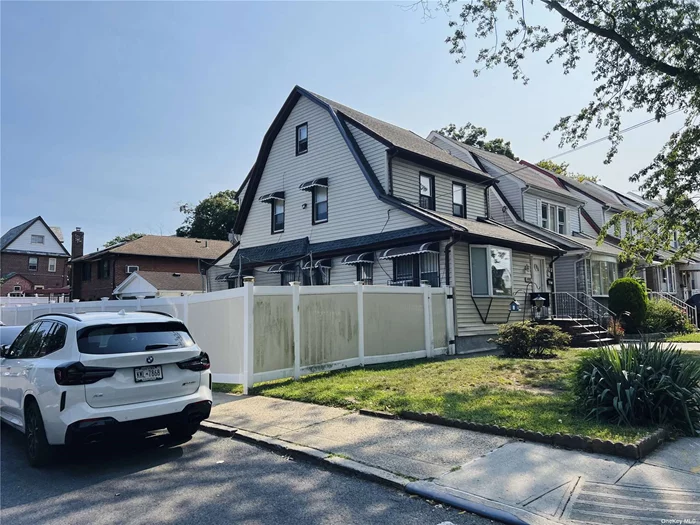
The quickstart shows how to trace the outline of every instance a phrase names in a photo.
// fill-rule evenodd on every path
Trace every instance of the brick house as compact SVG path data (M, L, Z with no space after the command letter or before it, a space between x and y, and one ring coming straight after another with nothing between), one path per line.
M50 227L40 215L32 219L10 229L0 239L0 276L2 280L2 295L48 295L68 293L69 277L68 263L70 255L63 244L60 229Z
M211 263L222 255L232 245L227 241L147 235L135 240L122 243L83 256L84 232L77 229L72 234L72 280L71 298L83 300L96 300L102 297L113 297L115 289L134 272L161 272L167 274L202 274Z

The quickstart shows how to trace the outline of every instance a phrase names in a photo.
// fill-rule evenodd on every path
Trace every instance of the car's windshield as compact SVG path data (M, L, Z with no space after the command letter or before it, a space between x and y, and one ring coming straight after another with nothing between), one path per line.
M194 345L194 341L184 325L176 320L169 322L121 324L109 324L86 327L78 331L78 346L81 353L90 354L119 354L187 347Z

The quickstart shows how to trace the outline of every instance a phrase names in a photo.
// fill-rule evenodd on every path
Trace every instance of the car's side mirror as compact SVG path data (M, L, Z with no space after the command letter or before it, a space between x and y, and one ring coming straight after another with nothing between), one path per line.
M0 357L4 358L8 357L10 348L10 345L2 345L0 348Z

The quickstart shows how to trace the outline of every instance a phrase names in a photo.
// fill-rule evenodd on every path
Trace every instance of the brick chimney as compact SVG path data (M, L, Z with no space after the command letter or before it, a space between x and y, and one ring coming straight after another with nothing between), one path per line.
M84 232L82 232L80 227L76 227L75 231L72 232L71 237L71 257L74 259L80 257L84 255Z

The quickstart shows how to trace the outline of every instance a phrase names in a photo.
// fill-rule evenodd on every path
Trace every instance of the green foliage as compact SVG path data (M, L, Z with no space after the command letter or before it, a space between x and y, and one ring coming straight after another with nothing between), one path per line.
M646 289L640 281L631 277L624 277L613 282L609 291L609 308L616 314L628 333L639 331L643 325L646 314L648 304ZM625 315L626 311L630 315Z
M662 299L655 299L648 302L646 317L644 323L644 331L647 333L672 332L676 333L687 334L694 331L694 326L682 310L670 302Z
M448 13L451 33L445 40L458 61L472 57L467 45L482 39L486 41L476 53L477 76L487 69L502 65L511 69L514 79L529 82L524 67L528 56L544 52L548 63L559 62L565 75L573 73L584 56L593 63L592 71L583 73L587 77L592 76L595 83L588 102L577 112L562 117L552 130L560 135L559 146L577 147L587 140L590 130L603 129L611 144L604 162L611 163L623 138L622 118L632 111L646 111L657 121L665 120L672 112L685 116L684 124L671 134L666 144L647 166L630 177L632 182L640 183L645 198L658 200L663 212L656 205L641 213L629 211L615 217L602 231L626 221L637 234L626 236L621 243L627 261L649 259L660 250L668 250L675 231L683 243L675 253L675 260L691 255L700 249L700 210L695 199L700 192L700 43L700 3L696 0L609 0L604 2L585 0L476 0L460 3L455 0L438 0L438 4ZM533 24L539 9L559 16L559 23Z
M223 190L204 199L195 206L187 203L180 206L180 211L186 215L183 225L176 230L176 235L180 237L186 237L222 240L227 240L229 232L231 232L238 212L238 205L235 201L236 192L232 190Z
M596 183L600 181L597 176L591 176L580 173L575 173L569 170L569 164L566 162L557 163L551 160L543 160L537 163L538 166L558 175L571 178L581 182L588 181Z
M486 151L499 154L504 155L514 160L519 160L512 151L510 141L506 141L501 138L497 138L489 140L483 140L487 137L487 132L486 128L475 126L469 122L465 125L458 128L455 124L451 123L437 132L443 135L463 143L480 148Z
M588 418L622 425L633 426L652 424L673 426L692 436L700 432L700 361L684 354L676 347L664 347L658 343L643 342L629 345L622 344L619 350L612 348L603 348L583 357L576 371L576 389L581 399Z
M117 244L129 241L135 240L146 235L143 233L132 233L127 235L121 236L116 236L112 239L106 242L104 245L105 248L108 248Z
M530 321L505 324L499 326L498 337L493 340L503 351L506 356L521 358L539 358L552 353L556 349L567 347L571 342L571 337L556 326L550 325L536 324Z

